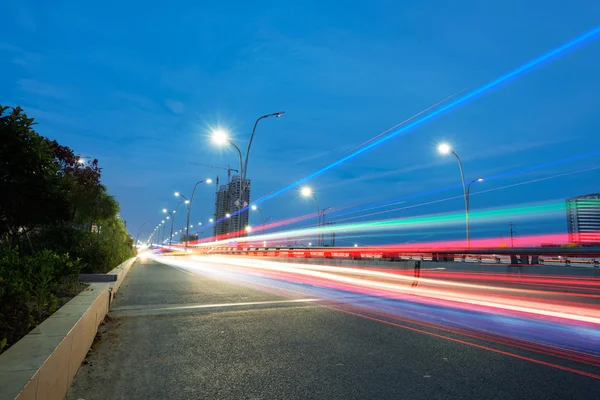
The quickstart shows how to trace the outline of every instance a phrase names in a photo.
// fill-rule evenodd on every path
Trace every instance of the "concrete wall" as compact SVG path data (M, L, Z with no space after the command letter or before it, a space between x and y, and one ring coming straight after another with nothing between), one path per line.
M111 300L121 284L126 274L135 260L131 258L109 273L117 276L117 280L113 282L91 283L88 288L71 300L0 356L0 400L16 399L21 400L64 399L73 379L86 356L94 340L98 327L108 313Z

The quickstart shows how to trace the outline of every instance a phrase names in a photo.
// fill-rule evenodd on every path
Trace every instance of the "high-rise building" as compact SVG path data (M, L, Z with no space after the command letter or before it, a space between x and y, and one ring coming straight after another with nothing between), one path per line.
M228 185L221 185L216 193L215 204L215 224L213 228L213 235L217 236L225 234L229 232L228 228L229 220L225 219L226 215L229 211L228 189Z
M582 245L600 244L600 194L590 194L571 198L566 200L566 207L569 242Z
M213 229L214 236L217 236L239 231L241 236L246 236L245 228L248 224L249 216L248 209L236 215L237 211L248 206L250 201L250 180L246 179L242 180L239 176L233 176L231 181L226 185L221 185L216 194L215 209L215 222L220 221L216 223ZM230 213L229 219L225 216Z

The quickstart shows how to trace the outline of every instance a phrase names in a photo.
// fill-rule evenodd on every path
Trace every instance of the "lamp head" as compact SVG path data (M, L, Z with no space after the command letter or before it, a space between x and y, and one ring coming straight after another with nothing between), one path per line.
M227 134L222 130L215 130L212 135L212 139L215 144L220 145L224 145L229 140Z
M451 146L447 143L442 143L438 145L438 149L439 153L443 154L447 154L451 152L452 151Z
M312 195L313 193L311 188L307 187L303 187L301 190L301 193L303 197L308 197Z
M252 210L256 211L258 207L256 205L252 205L251 208Z
M211 184L212 183L212 179L210 178L208 178L204 181L208 184Z

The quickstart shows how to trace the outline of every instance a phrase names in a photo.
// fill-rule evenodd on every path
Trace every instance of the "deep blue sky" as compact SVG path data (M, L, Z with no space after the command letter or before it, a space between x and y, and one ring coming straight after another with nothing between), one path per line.
M174 190L188 194L196 180L226 172L189 165L190 161L221 166L237 164L235 152L214 148L208 137L209 126L226 126L243 149L255 119L262 114L285 109L286 117L263 121L256 136L249 166L254 198L268 194L332 162L352 148L449 95L474 88L600 23L600 3L587 0L560 1L550 0L487 2L473 0L452 2L427 0L408 5L395 1L344 2L324 1L281 2L107 1L94 3L77 1L17 1L3 5L0 32L0 104L21 106L39 122L38 131L100 161L105 184L121 203L122 215L133 234L144 221L159 222L162 208L175 206ZM436 154L437 142L450 141L463 159L467 179L511 171L600 149L600 74L600 41L594 41L339 167L309 183L317 190L322 207L384 201L460 183L456 160ZM599 170L473 196L473 209L551 200L600 191ZM600 165L599 156L482 183L479 188L492 188ZM266 215L279 219L312 211L314 205L290 191L263 204ZM199 192L191 220L206 222L213 212L213 191ZM461 210L461 199L389 215L393 216ZM461 194L460 188L412 200L410 204ZM556 219L542 229L557 231L566 229L563 219ZM535 232L535 228L521 224L520 233Z

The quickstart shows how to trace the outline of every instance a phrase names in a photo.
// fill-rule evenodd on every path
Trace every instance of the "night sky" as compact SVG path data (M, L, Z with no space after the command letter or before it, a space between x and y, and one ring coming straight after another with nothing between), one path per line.
M146 234L161 220L163 207L175 208L174 190L189 195L195 182L208 177L226 180L226 171L197 166L189 162L236 167L238 155L231 149L216 147L210 140L211 128L225 129L243 150L257 116L285 109L286 116L261 121L251 151L248 171L254 200L270 194L338 160L364 142L451 95L462 95L600 24L600 3L587 0L560 1L546 0L489 2L424 0L410 3L395 1L343 2L304 1L216 2L180 1L22 1L3 3L0 30L0 105L20 106L39 123L36 131L73 148L79 154L100 159L104 183L121 204L121 216L134 236L142 222L150 221ZM600 126L600 35L533 70L329 170L306 183L316 191L321 207L367 206L397 199L407 206L453 197L449 200L368 217L363 219L394 218L462 211L464 207L456 158L438 154L436 146L448 141L463 160L466 180L498 176L473 185L472 210L561 201L568 197L600 191ZM266 216L277 220L314 212L314 204L291 189L260 204ZM514 220L517 232L522 235L566 231L565 215L541 221ZM191 223L208 223L214 208L214 185L197 189ZM475 237L508 235L507 221L473 227ZM464 236L459 226L431 238L458 238ZM367 238L362 241L391 241L387 238ZM251 223L260 221L253 213ZM479 194L475 192L503 188Z

